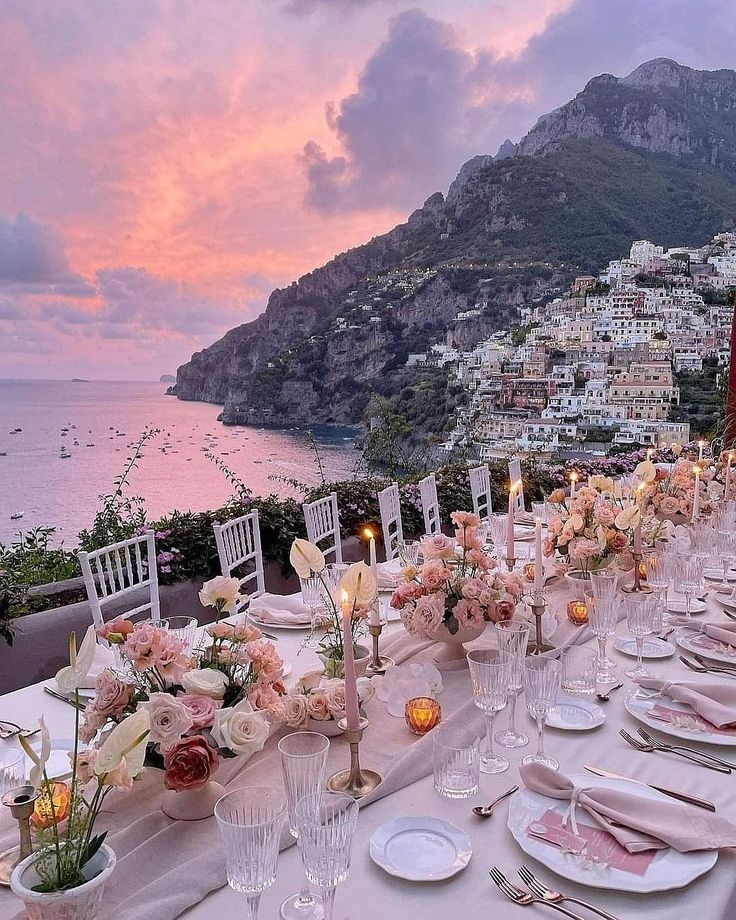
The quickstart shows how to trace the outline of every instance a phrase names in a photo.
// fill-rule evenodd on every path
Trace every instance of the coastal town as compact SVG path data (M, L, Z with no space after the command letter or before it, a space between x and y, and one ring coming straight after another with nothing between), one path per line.
M719 371L728 369L733 305L732 291L736 286L736 233L719 233L706 246L665 248L644 239L633 243L627 257L613 260L597 275L577 276L568 291L521 307L521 328L497 333L466 352L451 343L435 344L426 353L410 355L408 363L445 365L467 393L467 404L457 412L454 428L440 449L449 454L461 447L472 449L483 461L506 455L555 455L592 441L594 454L638 445L657 448L687 442L698 433L679 414L681 375L699 375L707 365ZM479 315L486 305L478 302L476 309L457 315L458 325Z

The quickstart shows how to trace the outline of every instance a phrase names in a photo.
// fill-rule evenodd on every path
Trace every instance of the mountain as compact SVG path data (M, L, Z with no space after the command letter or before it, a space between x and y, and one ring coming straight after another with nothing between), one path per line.
M463 165L445 196L436 192L404 224L336 258L270 296L265 312L254 321L235 328L178 369L175 396L224 404L222 421L280 425L309 422L361 423L373 392L389 397L420 432L439 434L453 395L442 374L405 367L408 355L448 339L464 348L518 322L518 306L526 301L560 292L576 274L593 272L624 252L635 238L649 238L668 245L705 243L714 233L733 227L736 210L736 72L696 71L666 59L655 59L621 79L607 74L594 78L572 101L543 117L517 145L505 141L496 156L478 155Z

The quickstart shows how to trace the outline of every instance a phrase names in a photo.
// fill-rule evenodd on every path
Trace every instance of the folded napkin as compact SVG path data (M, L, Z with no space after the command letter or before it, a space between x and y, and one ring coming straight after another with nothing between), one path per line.
M300 591L289 595L280 595L265 593L251 602L248 612L262 622L275 625L311 625L311 614L310 609L304 602Z
M670 616L669 621L669 625L674 625L680 627L685 627L701 633L716 640L732 646L736 646L736 622L732 622L721 624L694 622L690 618L683 616Z
M689 705L704 719L720 729L728 728L736 726L736 684L730 683L683 681L672 682L653 677L642 677L634 679L642 688L656 691L676 701Z
M92 690L96 688L96 681L98 677L104 670L115 666L115 659L111 648L105 644L98 642L95 649L95 654L92 666L86 677L82 681L78 688Z
M395 559L377 564L377 577L379 588L393 589L401 581L403 565L399 559Z
M520 776L528 789L551 798L571 801L570 810L563 820L577 834L575 808L579 806L630 853L634 853L671 847L682 853L736 846L736 826L727 820L692 806L669 799L651 799L637 794L596 785L596 780L592 779L590 785L577 786L567 777L540 764L530 764L519 767Z

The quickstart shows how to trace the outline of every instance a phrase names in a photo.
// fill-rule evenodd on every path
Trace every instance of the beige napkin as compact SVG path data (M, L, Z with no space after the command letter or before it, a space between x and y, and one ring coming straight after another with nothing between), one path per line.
M248 612L257 619L266 623L276 625L300 625L309 626L311 622L311 613L309 607L304 603L301 592L287 595L280 595L265 593L251 602Z
M379 588L388 589L394 589L401 579L401 574L403 566L399 559L395 559L377 564L377 577Z
M730 683L684 681L672 682L653 677L642 677L634 679L642 688L657 691L680 703L688 704L703 718L718 728L728 728L736 725L736 684Z
M732 646L736 646L736 622L732 622L720 624L695 622L690 618L683 616L676 617L671 615L669 619L669 624L680 627L686 627L695 631L700 632L707 636L716 640Z
M630 853L671 847L683 853L736 846L736 824L698 808L672 800L647 798L632 793L595 785L595 779L588 785L578 787L565 775L537 763L519 767L522 780L529 790L556 799L574 801ZM568 825L573 823L574 805L571 809Z

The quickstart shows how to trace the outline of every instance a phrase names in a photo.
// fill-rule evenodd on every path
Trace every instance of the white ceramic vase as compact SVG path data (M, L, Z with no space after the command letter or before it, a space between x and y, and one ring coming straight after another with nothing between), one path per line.
M104 843L94 856L83 866L82 874L87 881L80 886L65 891L44 893L31 890L42 881L34 867L39 853L34 853L19 863L13 871L11 878L11 890L24 904L28 920L95 920L99 915L105 885L116 864L116 857L114 851Z
M466 651L463 645L480 637L486 629L487 623L473 627L460 627L453 636L443 622L435 636L438 644L434 652L434 660L440 670L444 667L450 668L460 661L464 661L466 657Z
M210 817L214 814L214 807L219 798L223 796L226 791L224 786L214 780L210 780L205 784L199 787L181 791L165 790L161 802L161 810L170 818L183 821L195 821Z

